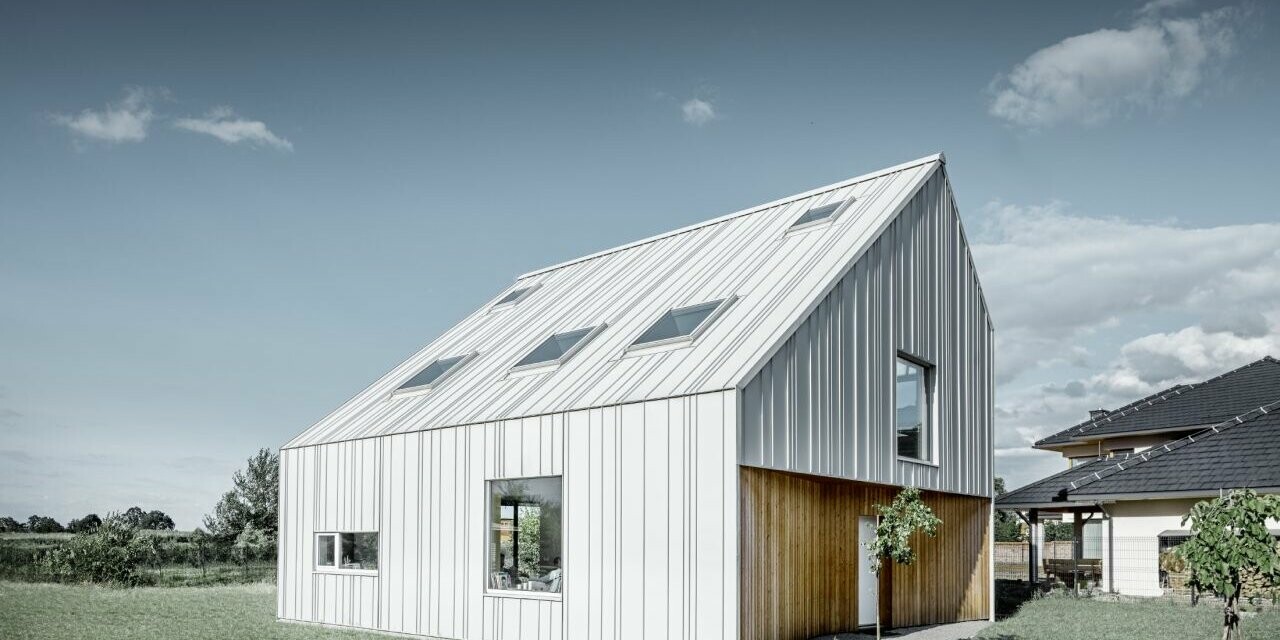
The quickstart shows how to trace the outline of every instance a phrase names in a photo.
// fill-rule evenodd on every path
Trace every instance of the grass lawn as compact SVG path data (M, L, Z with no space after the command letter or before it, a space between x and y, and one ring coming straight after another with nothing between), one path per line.
M7 640L62 640L70 638L90 638L101 640L180 638L186 640L223 639L340 640L385 640L389 636L277 622L275 618L276 588L271 584L252 584L228 586L120 589L80 586L0 582L0 638Z
M1071 640L1198 640L1215 639L1221 637L1221 607L1205 601L1196 607L1164 601L1148 600L1125 602L1111 602L1087 598L1049 597L1026 602L1016 614L985 629L978 637L986 639ZM1244 618L1243 631L1246 638L1280 638L1280 612L1271 612Z

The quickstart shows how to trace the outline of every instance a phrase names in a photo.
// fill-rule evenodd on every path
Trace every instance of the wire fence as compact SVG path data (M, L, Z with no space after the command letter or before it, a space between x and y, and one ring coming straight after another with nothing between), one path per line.
M1186 537L1110 537L1085 535L1082 539L1046 541L1036 556L1034 593L1060 590L1083 594L1115 594L1123 596L1155 597L1193 604L1210 595L1196 591L1186 564L1176 550ZM1024 542L995 542L994 559L994 577L998 580L1031 584L1030 543ZM1280 602L1280 589L1267 588L1260 580L1245 579L1243 600L1255 608L1276 607Z

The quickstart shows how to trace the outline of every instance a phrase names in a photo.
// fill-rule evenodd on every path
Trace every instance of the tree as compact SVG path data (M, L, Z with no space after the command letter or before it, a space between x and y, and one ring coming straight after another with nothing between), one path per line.
M115 517L128 526L135 528L141 528L146 514L139 506L132 506L124 512L116 515Z
M1280 496L1258 494L1251 489L1234 490L1216 499L1197 503L1182 520L1183 527L1191 520L1191 537L1178 548L1190 571L1190 583L1196 588L1214 593L1224 599L1222 640L1242 639L1238 606L1244 578L1250 575L1269 587L1280 585L1280 558L1275 541L1267 527L1267 519L1280 519Z
M33 533L56 533L64 531L64 527L53 518L48 516L31 515L28 519L26 530Z
M994 517L994 537L997 542L1017 542L1022 541L1023 537L1020 519L1014 513L1004 510L996 510ZM1002 496L1007 493L1004 479L1000 477L994 477L994 490L997 497Z
M90 513L82 518L69 521L67 525L67 530L74 533L92 532L102 525L102 519L96 514Z
M234 561L242 566L247 578L249 564L269 554L274 547L274 537L269 537L267 533L251 524L247 524L237 537L232 546L232 556Z
M141 516L140 527L144 529L155 530L174 530L175 524L171 517L159 510L153 510Z
M915 552L910 543L910 537L919 530L931 537L935 535L942 522L921 499L919 489L907 486L897 494L890 505L875 505L879 515L875 538L865 543L865 547L873 554L871 570L878 580L881 574L884 559L889 559L899 564L910 565L915 561ZM877 638L880 638L880 624L879 607L877 607Z
M6 516L4 517L0 517L0 533L13 533L26 531L26 529L24 524L11 517Z
M248 459L246 468L233 474L233 489L225 494L215 507L214 513L205 516L204 523L210 534L224 543L232 544L249 525L260 530L272 540L276 540L278 529L279 456L267 449L261 449L256 455Z

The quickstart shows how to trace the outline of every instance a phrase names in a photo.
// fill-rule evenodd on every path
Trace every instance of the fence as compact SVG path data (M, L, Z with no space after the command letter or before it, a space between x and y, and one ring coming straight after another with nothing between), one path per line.
M1191 585L1188 569L1175 549L1186 538L1157 536L1145 537L1104 537L1087 535L1081 540L1062 540L1045 542L1037 557L1037 587L1042 591L1061 589L1084 593L1114 593L1127 596L1162 597L1194 603L1200 596ZM1029 582L1029 542L996 542L994 553L994 577L998 580ZM1275 606L1280 599L1280 591L1263 588L1246 582L1245 599L1255 606Z

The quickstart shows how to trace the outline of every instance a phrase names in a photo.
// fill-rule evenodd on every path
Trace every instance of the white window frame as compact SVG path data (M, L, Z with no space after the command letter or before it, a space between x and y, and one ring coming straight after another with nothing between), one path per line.
M737 300L738 295L731 295L719 301L719 305L707 316L691 334L642 343L631 342L625 350L625 355L640 355L664 351L692 346L697 340ZM670 312L700 305L715 301L708 301L685 304L666 310L652 319L642 328L641 335Z
M541 283L534 283L527 285L521 285L518 283L514 286L508 288L492 300L487 311L491 313L503 311L511 308L518 304L527 298L536 290L542 286ZM506 302L497 302L514 291L524 287L524 291L514 299Z
M924 359L904 351L898 351L895 355L894 363L893 404L894 419L892 424L895 455L896 459L902 462L938 467L937 419L938 415L936 386L937 382L936 366ZM898 452L897 395L896 369L899 359L920 368L923 374L923 385L926 405L920 413L924 421L922 431L925 438L925 457L920 458L904 455Z
M571 358L609 325L605 322L601 322L593 327L568 350L555 360L539 362L514 366L509 370L509 375L517 377L527 375L534 375L556 369ZM588 327L578 327L578 328L554 332L541 338L537 343L522 353L526 355L554 335L580 330Z
M564 529L567 521L564 516L565 498L564 475L554 475L524 476L490 478L485 480L484 496L485 502L484 539L485 558L482 564L481 583L484 587L484 596L538 600L563 601L563 589L559 592L543 592L512 589L499 589L490 587L491 571L488 554L492 535L493 517L492 483L497 482L551 478L559 478L561 491L561 569L563 577L564 566Z
M391 392L391 397L398 398L418 396L439 388L450 378L474 359L479 354L476 350L462 356L461 360L435 380L429 383L405 389L396 389ZM439 361L453 356L442 356L433 360L424 367Z
M836 209L830 216L820 219L798 224L794 222L787 228L786 235L806 231L833 223L843 215L858 198L851 195L840 202ZM826 203L809 206L798 216L792 220L797 220L813 209L823 207L832 204L830 201Z
M349 575L378 576L379 569L345 569L340 566L341 550L341 535L348 534L372 534L378 537L378 563L381 568L382 556L382 544L380 532L367 530L355 531L342 531L335 530L329 531L316 532L314 536L315 541L313 563L313 571L317 573L327 573ZM321 537L332 537L334 546L334 565L319 565L319 555L320 541Z

